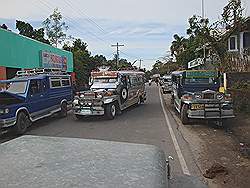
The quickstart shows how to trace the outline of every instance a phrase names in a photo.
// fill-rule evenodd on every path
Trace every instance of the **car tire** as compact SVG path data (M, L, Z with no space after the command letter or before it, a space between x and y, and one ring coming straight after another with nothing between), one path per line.
M26 132L28 127L30 126L31 122L27 114L23 112L19 112L17 116L17 118L16 123L14 128L16 129L14 130L17 135L21 135L25 133Z
M65 102L64 101L61 105L60 117L66 117L67 115L67 103Z
M183 125L185 125L189 123L189 119L187 113L188 109L188 105L184 104L183 103L181 110L181 120Z
M114 119L114 118L116 114L117 108L115 104L116 103L109 103L111 104L107 104L105 108L105 114L106 118L110 120Z

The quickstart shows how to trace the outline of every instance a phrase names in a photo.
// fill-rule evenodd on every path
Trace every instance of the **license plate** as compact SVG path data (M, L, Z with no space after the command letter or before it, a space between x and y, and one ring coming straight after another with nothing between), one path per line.
M204 105L202 104L192 104L191 107L191 109L196 110L200 109L204 109Z
M82 108L81 113L88 114L86 115L91 114L91 110L87 109L83 109Z

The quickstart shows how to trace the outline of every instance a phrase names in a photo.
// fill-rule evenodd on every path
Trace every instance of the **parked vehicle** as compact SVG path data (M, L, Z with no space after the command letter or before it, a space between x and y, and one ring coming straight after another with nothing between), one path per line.
M18 71L16 77L12 79L0 81L2 88L0 95L0 129L5 130L13 127L17 134L22 134L26 131L28 126L33 122L37 120L51 115L57 112L63 117L67 116L67 106L72 104L73 94L72 96L71 77L67 73L63 73L58 71L45 69L35 69L37 70L22 71Z
M172 89L172 82L171 75L165 75L164 77L163 75L162 82L162 90L164 94L169 93L171 93Z
M177 71L172 73L173 88L172 97L174 102L174 106L181 115L181 119L183 124L188 124L190 119L198 119L215 120L222 124L223 120L234 117L233 107L232 103L232 99L230 95L218 92L220 87L220 73L217 71L185 70L187 71Z
M142 103L146 100L145 81L143 72L128 71L100 71L98 72L92 72L91 75L90 84L91 86L89 91L78 92L80 93L74 98L73 105L74 113L77 118L81 118L85 116L98 115L105 115L109 119L113 119L117 113L119 113L123 110L133 105Z

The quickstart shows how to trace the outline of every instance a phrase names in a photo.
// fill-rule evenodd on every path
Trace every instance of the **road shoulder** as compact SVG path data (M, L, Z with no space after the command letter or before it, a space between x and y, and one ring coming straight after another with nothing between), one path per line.
M226 187L230 188L237 187L248 187L250 184L250 179L245 177L250 177L250 160L240 155L239 150L238 144L233 136L229 132L222 128L207 124L203 122L194 122L189 125L182 125L177 113L173 107L171 103L171 95L163 95L165 103L167 109L175 120L178 125L177 129L186 141L190 147L193 156L196 164L200 170L203 175L213 164L219 164L227 170L223 173L216 174L216 176L212 179L205 179L208 181L209 187Z

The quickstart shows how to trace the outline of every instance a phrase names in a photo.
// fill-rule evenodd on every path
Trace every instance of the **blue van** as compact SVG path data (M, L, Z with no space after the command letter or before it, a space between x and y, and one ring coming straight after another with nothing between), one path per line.
M63 117L67 117L67 111L68 107L72 104L73 93L72 89L71 78L67 73L56 71L50 71L43 69L35 69L37 70L22 71L18 71L16 77L12 79L0 81L0 130L2 131L13 127L17 134L21 134L25 133L29 125L33 122L40 119L51 115L55 113L59 113Z

